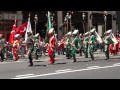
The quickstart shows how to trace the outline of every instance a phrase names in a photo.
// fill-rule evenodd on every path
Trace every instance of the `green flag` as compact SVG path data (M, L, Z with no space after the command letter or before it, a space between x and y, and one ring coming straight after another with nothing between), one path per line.
M52 27L51 18L49 10L48 13L48 18L47 23L48 25L47 26L46 37L45 42L48 43L49 41L49 37L48 33L49 31Z

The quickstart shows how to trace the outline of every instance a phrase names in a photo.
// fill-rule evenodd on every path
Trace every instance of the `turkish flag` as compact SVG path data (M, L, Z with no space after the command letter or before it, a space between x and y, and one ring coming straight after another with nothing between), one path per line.
M12 28L11 35L10 33L9 41L7 41L11 44L13 44L14 40L14 37L16 33L15 28L16 30L16 19Z
M16 28L16 34L21 34L21 35L25 34L27 27L28 22L25 23L20 26L21 27Z

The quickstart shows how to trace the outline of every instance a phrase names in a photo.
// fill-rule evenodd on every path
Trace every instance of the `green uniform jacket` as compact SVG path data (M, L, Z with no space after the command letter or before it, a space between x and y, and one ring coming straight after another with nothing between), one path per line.
M87 45L89 41L90 38L88 37L86 37L83 43L84 43L84 47L83 45L84 49L87 49Z
M68 38L65 40L69 42L68 43L66 46L66 48L71 48L71 45L72 41L70 37L70 39ZM68 39L69 39L70 40L68 40Z
M112 37L110 36L108 36L106 37L104 42L106 42L104 43L108 45L114 42L112 42Z
M111 36L107 36L105 39L104 43L105 43L104 49L106 53L107 52L109 51L109 46L112 42L113 44L112 37Z
M97 36L93 35L91 37L92 44L95 45L96 43L96 37Z

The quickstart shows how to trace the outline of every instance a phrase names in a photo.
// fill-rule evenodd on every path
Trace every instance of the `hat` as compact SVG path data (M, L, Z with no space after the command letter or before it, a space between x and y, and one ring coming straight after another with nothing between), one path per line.
M16 38L20 36L20 34L16 34L15 37Z
M68 32L67 35L71 35L72 33L73 32Z
M106 31L106 34L110 34L112 31L113 30L110 30Z
M79 30L75 30L74 29L73 34L77 34Z
M54 28L51 28L48 33L51 34L54 32Z
M87 32L83 35L88 35L90 33L88 32Z
M92 33L95 31L95 28L94 28L89 32Z
M106 32L103 34L106 35L108 33Z
M38 33L34 36L37 37L39 36L39 33Z

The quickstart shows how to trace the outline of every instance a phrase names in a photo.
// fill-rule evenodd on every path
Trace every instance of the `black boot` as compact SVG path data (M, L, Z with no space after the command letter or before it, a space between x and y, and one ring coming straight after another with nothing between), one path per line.
M106 59L104 60L109 60L109 53L106 54Z
M76 59L73 59L73 63L77 62L76 61Z
M32 60L29 61L30 65L28 66L33 66L33 64Z
M94 60L94 57L92 53L91 55L91 59Z

